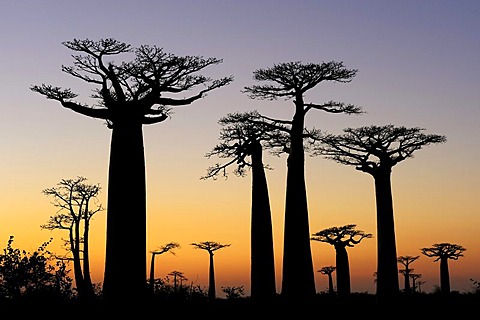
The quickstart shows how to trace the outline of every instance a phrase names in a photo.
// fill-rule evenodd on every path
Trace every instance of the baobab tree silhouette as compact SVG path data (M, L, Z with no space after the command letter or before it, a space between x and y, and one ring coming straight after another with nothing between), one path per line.
M327 275L328 277L328 291L331 295L335 294L334 286L333 281L332 273L335 271L336 267L334 266L325 266L323 267L316 272L318 272L324 275Z
M222 244L217 242L209 241L204 242L194 243L190 244L195 247L193 248L205 250L209 253L209 279L208 298L210 302L214 302L216 298L216 286L215 282L214 259L214 252L220 249L230 246L232 244Z
M453 260L457 260L461 257L463 257L463 252L467 250L460 245L449 243L437 243L432 245L432 247L425 247L420 249L422 254L426 256L435 258L434 262L435 261L440 261L440 287L441 293L445 294L449 294L451 290L450 285L450 278L448 262L449 259Z
M353 105L340 102L331 101L319 104L306 102L305 97L306 92L325 82L342 83L350 83L357 73L357 69L347 69L342 62L304 63L298 61L276 64L272 67L264 69L258 69L254 71L254 80L267 83L262 85L254 85L244 88L244 92L248 94L249 98L274 101L278 99L292 100L294 105L294 114L291 120L271 120L280 125L280 130L284 129L285 125L291 126L288 132L289 147L287 161L287 175L285 205L283 253L282 284L281 295L288 300L310 300L315 297L316 291L310 241L309 220L305 176L305 159L304 138L305 120L307 112L311 110L321 110L329 113L362 114L361 108Z
M276 289L274 255L272 223L270 202L265 169L270 167L264 165L262 156L264 146L273 140L278 140L277 136L282 134L277 130L272 128L262 120L261 115L256 111L241 113L231 113L217 121L221 124L220 143L205 155L208 159L214 156L230 159L225 163L221 164L217 163L207 169L207 174L200 179L216 179L218 175L228 178L227 168L235 165L234 174L243 178L250 168L252 173L251 210L251 300L270 300L276 297Z
M398 271L394 220L393 199L391 181L392 168L400 162L412 157L414 152L428 145L446 142L446 136L422 133L426 129L415 127L416 128L396 127L390 124L382 126L375 125L356 128L345 128L343 134L337 135L325 133L320 139L312 142L312 155L321 155L342 164L354 166L356 170L370 174L374 178L377 222L377 261L376 284L376 297L379 304L389 304L398 296L399 290Z
M104 300L114 302L133 299L142 302L147 294L146 277L146 255L146 175L143 133L143 125L160 123L169 118L173 107L189 105L202 98L209 92L229 84L234 80L232 76L215 80L197 73L209 66L221 63L221 59L196 56L178 56L164 52L162 47L143 45L134 49L130 45L111 38L94 41L87 39L76 39L62 43L65 47L81 54L73 55L74 65L69 67L62 66L62 71L88 83L96 86L91 97L98 102L90 106L84 103L75 101L77 95L72 90L46 84L30 86L30 89L60 103L64 107L80 114L97 119L103 119L112 131L111 136L108 182L106 248L103 293ZM112 60L106 61L108 57L134 53L134 60L117 64ZM189 96L184 95L201 86L201 88ZM129 252L129 259L124 259L124 252ZM124 187L127 180L130 187Z
M346 247L352 247L357 244L358 244L365 238L373 238L372 234L364 232L360 230L355 230L356 224L349 224L344 226L327 228L313 234L311 240L328 243L335 247L336 259L337 292L340 303L343 302L351 292L350 273L348 254Z
M406 268L403 270L399 270L399 271L404 277L404 292L406 293L410 293L411 289L410 284L410 274L414 270L410 268L410 264L417 260L420 256L411 256L407 255L405 256L399 256L397 259L398 263L401 263Z
M151 254L150 275L149 280L149 284L150 290L153 295L154 291L154 284L155 264L155 258L156 256L164 253L169 252L174 255L177 254L172 250L179 248L180 248L180 244L175 242L171 242L161 246L156 250L150 252Z

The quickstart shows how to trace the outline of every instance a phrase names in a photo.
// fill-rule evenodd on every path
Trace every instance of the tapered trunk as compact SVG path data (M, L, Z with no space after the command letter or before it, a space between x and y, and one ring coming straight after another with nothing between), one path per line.
M391 184L391 168L387 169L383 169L374 175L377 216L377 270L376 293L378 302L383 303L388 303L398 294L399 290L397 258L395 234L393 204Z
M148 286L149 290L151 294L154 294L154 274L155 258L156 254L154 253L152 253L151 257L150 268L150 272Z
M216 286L215 282L214 263L214 256L213 252L209 252L209 280L208 297L210 302L214 302L216 298L216 290L215 286Z
M145 163L143 141L142 125L126 118L123 122L118 120L114 124L112 131L108 183L105 268L103 289L104 299L108 302L112 302L137 300L142 301L146 294L146 196Z
M290 145L290 153L287 160L287 170L286 193L285 211L284 234L283 269L282 288L282 296L290 300L308 300L313 299L316 293L312 257L310 243L309 216L308 211L305 178L305 164L303 142L304 119L303 102L300 96L296 99L296 112L292 121Z
M440 260L440 285L441 293L444 294L449 294L451 289L450 288L449 270L448 263L448 258L446 257L441 257Z
M83 274L82 269L80 250L80 225L78 220L75 220L75 223L70 233L70 240L71 249L73 260L73 267L75 282L78 293L79 299L83 300L85 297L85 287Z
M251 298L255 300L269 300L274 298L276 294L274 255L271 211L266 177L262 159L262 147L259 141L252 149L251 160L252 158L252 196L251 219Z
M411 292L410 283L409 278L410 280L410 271L407 266L405 270L404 283L404 291L405 293L409 293Z
M89 225L90 220L84 218L84 225L83 248L83 274L85 293L87 299L91 299L95 297L95 293L91 276L89 257L89 233L90 223Z
M340 301L342 301L349 295L351 291L350 280L350 275L348 254L345 246L340 245L335 247L336 255L336 261L337 283L337 290L338 296Z
M330 295L334 295L335 293L334 287L332 274L330 273L328 273L328 283L329 293Z

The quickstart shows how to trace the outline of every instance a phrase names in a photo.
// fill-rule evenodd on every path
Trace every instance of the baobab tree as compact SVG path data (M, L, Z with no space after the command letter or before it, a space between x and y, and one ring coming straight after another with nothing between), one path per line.
M209 279L208 298L211 302L215 301L216 297L215 279L214 264L214 252L220 249L230 246L232 244L222 244L217 242L207 241L206 242L192 243L190 244L195 247L193 248L205 250L209 253Z
M448 261L449 259L453 260L457 260L461 257L463 257L463 252L467 250L460 245L449 243L437 243L432 245L432 247L425 247L420 249L422 254L428 257L433 257L436 259L433 261L440 261L440 287L441 293L446 294L450 294L450 279Z
M323 267L316 272L318 272L324 275L327 275L328 277L328 291L331 295L335 294L333 282L333 278L332 273L335 271L336 267L334 266L325 266Z
M174 290L175 294L177 291L177 282L183 281L181 280L183 279L187 279L184 276L183 272L182 272L175 270L171 272L167 275L173 276Z
M241 113L231 113L217 121L221 125L220 142L205 156L209 158L216 157L228 159L224 164L218 163L208 168L207 174L200 179L216 178L221 175L226 178L228 177L227 167L235 166L233 173L237 176L242 177L246 176L248 169L252 172L251 211L251 300L272 300L276 295L276 289L274 255L271 210L267 181L265 170L271 168L263 164L263 154L264 144L273 149L272 143L281 139L282 133L277 130L271 128L257 111Z
M154 291L154 284L155 264L155 258L156 256L164 253L169 252L174 255L177 254L172 250L179 248L180 248L180 244L179 244L175 242L171 242L161 246L156 250L151 251L151 258L150 271L149 284L150 290L153 295Z
M364 238L373 238L372 234L364 232L360 230L355 230L356 226L355 224L348 224L348 225L337 227L332 227L325 229L313 234L311 240L328 243L335 247L336 259L337 294L340 300L341 301L347 297L351 292L350 273L348 253L345 247L353 247L361 242Z
M404 277L404 292L409 294L411 290L410 285L410 274L414 270L410 268L410 264L417 260L420 256L411 256L407 255L405 256L401 256L397 257L397 262L402 264L405 268L404 270L399 270L399 271Z
M68 231L68 239L64 239L67 252L71 253L72 257L60 258L62 259L73 260L73 267L75 282L80 300L92 300L95 296L95 292L90 273L89 242L90 223L94 215L99 212L104 210L103 206L99 203L98 196L101 190L100 184L88 184L85 177L79 176L74 179L62 179L56 186L42 190L44 195L53 197L52 204L58 209L56 214L51 216L46 224L42 224L40 227L46 230L64 230Z
M393 201L391 181L392 168L400 162L412 157L414 152L428 145L446 142L445 136L434 134L425 134L423 128L410 128L387 125L381 126L374 125L357 128L345 128L343 134L338 135L330 134L324 134L320 140L313 142L312 155L322 155L328 159L333 160L341 164L354 166L356 170L369 174L374 178L377 222L377 270L376 293L378 303L388 302L399 293L397 258L395 234Z
M418 292L421 292L421 284L426 283L423 281L416 281L423 276L420 274L414 273L410 273L409 275L412 280L412 291L413 293L417 292L417 285L418 287Z
M97 102L91 105L75 101L77 95L72 90L46 84L30 86L32 91L42 94L48 99L56 100L64 107L82 115L106 121L107 128L112 130L111 137L108 182L106 249L103 294L105 300L115 301L121 299L142 301L141 297L146 295L146 197L146 175L143 133L143 125L155 124L167 120L172 112L172 108L189 105L205 96L209 92L229 84L234 80L232 76L215 80L198 73L207 67L221 63L221 59L196 56L179 56L164 52L162 47L143 45L137 48L111 38L96 41L76 39L61 43L68 48L80 54L72 55L74 62L73 66L62 66L62 71L74 77L96 86L91 97ZM122 54L135 56L133 61L117 64L107 58ZM124 258L125 251L130 253L129 259ZM130 187L125 187L126 181Z
M310 242L309 218L306 189L305 170L304 129L306 113L313 109L333 113L357 114L362 113L361 108L353 105L340 102L330 101L318 104L305 101L305 93L323 82L344 83L350 82L357 73L357 69L347 69L342 62L331 61L318 64L312 63L303 63L298 61L277 64L270 68L264 69L258 69L254 71L254 80L267 83L263 85L256 85L245 87L243 92L247 93L249 98L274 101L278 99L292 100L294 105L294 114L291 120L279 120L275 123L291 126L288 133L289 143L287 162L287 172L284 225L284 238L282 280L282 296L291 299L310 299L314 297L316 292L315 288L314 273Z

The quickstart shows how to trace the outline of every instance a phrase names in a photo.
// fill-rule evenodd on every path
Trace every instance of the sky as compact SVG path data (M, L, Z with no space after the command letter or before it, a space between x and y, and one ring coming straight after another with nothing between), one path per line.
M319 63L340 60L347 68L359 70L352 82L344 84L322 83L305 94L305 101L319 103L334 100L361 106L366 113L361 115L330 114L313 110L307 114L306 125L333 133L342 133L343 128L388 124L425 129L424 133L446 135L447 143L427 146L393 168L392 177L397 255L421 256L410 267L421 275L422 291L430 292L439 286L439 263L421 254L420 249L444 242L462 245L466 250L463 257L449 261L451 290L469 292L473 287L471 279L480 280L480 244L478 234L480 226L480 144L480 34L480 2L474 0L376 1L314 0L172 1L123 0L43 1L2 1L0 17L1 52L0 72L0 248L6 247L9 236L14 235L14 247L32 251L52 236L51 250L60 253L65 232L40 229L57 210L41 190L55 186L62 180L82 176L102 187L99 200L106 207L110 137L111 132L101 120L92 119L63 108L60 104L30 90L30 86L44 83L71 89L79 94L78 101L88 102L93 87L61 71L61 65L73 65L72 52L61 43L69 40L114 38L133 46L156 45L171 54L221 58L223 63L205 68L202 73L213 78L234 75L234 81L188 106L175 109L170 120L144 128L147 181L147 248L149 252L169 242L178 242L181 248L155 257L155 277L164 278L172 271L182 272L189 284L204 287L208 285L208 252L191 247L194 242L212 241L231 245L216 252L214 257L217 292L222 295L221 287L243 286L247 295L250 291L250 226L251 174L241 179L231 174L228 179L200 180L207 168L218 161L204 157L219 141L219 119L229 113L257 110L266 116L290 120L294 111L292 101L261 101L248 98L242 88L259 83L253 79L253 71L285 62ZM311 234L330 227L351 224L374 237L348 249L352 291L374 293L376 264L376 214L373 177L352 168L320 157L307 157L305 167ZM286 158L265 154L264 161L274 169L267 172L272 212L277 291L281 292L281 281L286 165ZM92 277L95 282L103 282L106 211L96 214L91 227ZM314 271L335 264L335 249L327 243L311 242ZM316 292L328 290L327 276L315 271ZM403 289L403 276L399 275L399 284Z

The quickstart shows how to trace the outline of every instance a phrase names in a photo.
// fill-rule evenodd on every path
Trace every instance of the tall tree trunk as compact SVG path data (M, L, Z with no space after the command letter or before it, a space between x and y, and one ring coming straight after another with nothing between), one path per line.
M108 183L105 272L104 277L104 297L107 302L129 301L133 300L142 301L146 294L146 193L145 164L142 125L127 119L123 121L117 120L114 124L112 131Z
M85 283L82 270L81 258L80 249L80 226L79 219L75 221L73 232L74 233L70 232L70 240L71 248L73 259L73 265L75 282L78 293L79 299L83 300L85 297Z
M209 282L208 297L210 302L214 302L216 298L216 285L215 281L214 264L214 256L213 252L209 252Z
M284 239L283 266L282 291L282 295L289 300L308 300L313 299L316 293L313 265L310 242L309 217L308 211L305 178L305 164L303 142L304 119L303 102L300 97L297 97L296 106L296 112L292 121L290 145L290 152L287 161L286 201L285 206Z
M445 294L449 294L451 289L450 288L449 270L448 263L448 258L444 257L440 257L440 285L441 293Z
M90 224L88 219L84 219L84 225L83 248L83 277L84 281L85 293L87 299L92 299L95 297L95 293L91 276L89 254L89 232Z
M154 276L155 258L156 254L152 252L151 257L150 270L149 281L148 286L151 294L153 295L154 293Z
M343 302L349 295L351 291L350 282L350 275L348 254L346 248L340 245L335 247L336 255L336 260L337 282L337 291L340 302Z
M274 298L276 294L274 255L273 237L270 202L265 171L262 159L262 147L259 141L252 148L252 152L251 156L252 162L252 196L251 219L251 298L257 300L270 300Z
M391 167L376 173L374 177L377 213L377 273L376 292L378 303L388 303L398 295L399 291L398 272L394 220L393 204L391 184Z

